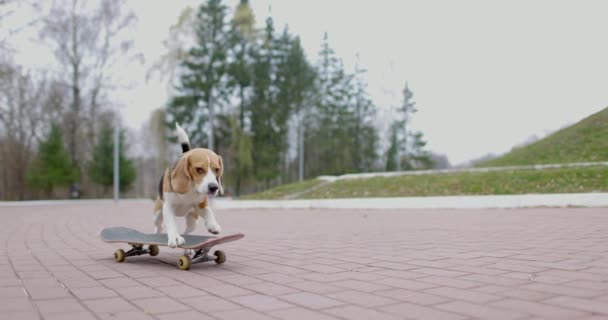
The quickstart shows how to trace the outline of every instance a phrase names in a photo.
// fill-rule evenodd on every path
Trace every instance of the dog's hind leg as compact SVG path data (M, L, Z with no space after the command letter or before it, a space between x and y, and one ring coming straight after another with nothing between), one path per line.
M154 211L154 217L153 219L155 227L154 228L154 233L162 233L163 225L163 212L162 214L163 206L163 201L159 198L157 198L155 202Z
M193 208L187 215L186 213L186 228L184 234L188 234L192 233L195 229L197 225L199 215L196 209L197 208Z
M162 209L155 211L154 216L154 225L155 225L154 229L154 233L162 233L163 227L162 228L163 222L163 218Z

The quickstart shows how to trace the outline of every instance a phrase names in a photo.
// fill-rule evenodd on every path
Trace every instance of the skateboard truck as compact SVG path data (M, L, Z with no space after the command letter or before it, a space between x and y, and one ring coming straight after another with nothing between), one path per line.
M145 254L149 254L151 256L155 256L159 254L159 249L157 245L148 245L148 249L144 249L144 244L128 243L133 247L126 252L124 250L120 249L115 252L115 260L118 262L123 262L127 256L128 257L137 255L137 256Z
M215 250L213 257L208 254L211 248L212 247L205 247L199 249L194 253L192 257L185 255L180 256L178 263L178 268L182 270L188 270L191 266L193 264L201 263L209 261L214 261L218 264L223 264L226 260L226 254L221 250Z

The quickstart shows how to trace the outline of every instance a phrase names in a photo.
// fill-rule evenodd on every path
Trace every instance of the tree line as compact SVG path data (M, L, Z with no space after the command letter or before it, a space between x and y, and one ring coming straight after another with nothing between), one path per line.
M112 94L119 82L110 70L132 52L132 40L124 37L124 31L135 23L133 12L128 11L124 1L104 1L99 3L75 0L55 1L48 8L42 4L8 0L0 3L0 18L5 19L23 6L29 5L34 17L27 25L37 31L38 42L48 47L54 56L39 55L40 60L49 60L48 66L33 68L16 63L17 54L10 39L0 39L0 131L0 199L15 200L58 197L63 198L74 195L81 197L104 197L112 184L113 140L113 129L120 121ZM124 156L125 136L123 131L120 141L122 168L120 178L121 187L127 188L134 182L135 170L132 161ZM13 37L20 36L16 30Z
M241 0L232 11L219 0L207 0L197 8L184 10L165 42L168 50L149 73L157 71L170 77L170 98L167 105L153 113L143 134L135 139L144 142L143 155L136 159L125 157L128 141L133 139L134 131L123 128L120 135L121 160L120 183L122 191L131 189L131 196L153 196L158 176L177 154L173 132L174 123L178 122L187 130L194 145L213 149L225 158L227 190L234 195L257 191L277 185L324 175L335 175L354 172L417 169L433 165L422 135L408 127L415 110L412 90L406 86L403 93L403 103L392 116L388 144L380 141L382 134L375 124L378 107L371 98L364 77L366 70L359 62L349 71L332 48L327 34L321 35L323 40L317 57L306 57L300 38L286 27L277 28L272 17L265 20L260 30L248 1ZM124 0L101 1L62 0L49 3L25 3L32 6L33 19L11 30L12 37L19 37L19 30L32 26L37 31L37 41L49 48L48 64L35 68L19 63L9 38L0 38L0 159L0 199L66 198L75 190L84 198L108 196L112 181L113 130L122 123L118 109L124 102L115 99L116 89L124 86L121 68L126 63L138 63L140 56L128 31L136 24L135 17ZM0 2L0 27L6 27L5 22L21 3L17 0Z
M235 194L263 189L275 185L325 175L337 175L347 173L422 168L432 166L431 155L424 149L425 143L422 133L410 130L408 126L411 116L415 111L412 91L406 86L404 90L403 105L397 108L390 131L390 147L382 151L378 130L374 123L377 107L371 99L363 76L366 71L358 62L352 71L347 70L330 45L328 34L325 33L316 61L312 62L305 54L299 37L291 33L287 27L277 32L272 16L266 19L263 30L256 29L255 16L247 0L241 0L230 17L228 8L219 0L208 0L196 10L185 10L172 34L191 31L192 44L171 46L163 61L165 66L174 62L170 73L175 75L171 90L172 96L165 110L165 122L169 128L178 122L187 129L194 145L208 147L224 156L230 190Z

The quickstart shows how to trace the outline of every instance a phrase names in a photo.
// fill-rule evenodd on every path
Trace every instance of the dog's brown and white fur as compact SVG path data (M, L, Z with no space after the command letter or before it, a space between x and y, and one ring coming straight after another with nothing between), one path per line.
M168 238L168 247L175 247L185 243L184 239L177 230L176 217L186 217L186 228L184 234L194 232L199 216L203 217L207 230L214 234L220 233L221 229L209 204L209 197L223 193L221 178L223 171L223 165L222 158L209 149L197 148L190 150L190 145L187 133L176 123L176 131L179 141L182 146L183 153L177 162L165 170L160 182L158 197L155 202L154 215L155 233L161 233L164 224Z

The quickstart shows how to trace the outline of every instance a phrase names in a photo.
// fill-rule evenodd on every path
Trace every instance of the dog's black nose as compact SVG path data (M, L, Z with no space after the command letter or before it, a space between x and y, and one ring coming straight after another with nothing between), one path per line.
M209 184L208 188L210 193L215 193L219 188L217 184L216 183L213 183Z

